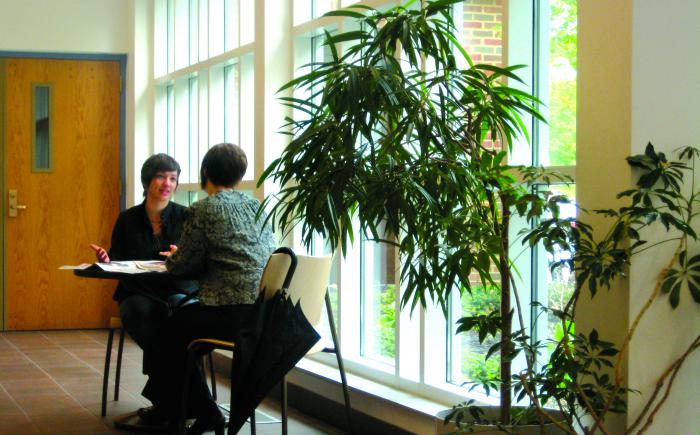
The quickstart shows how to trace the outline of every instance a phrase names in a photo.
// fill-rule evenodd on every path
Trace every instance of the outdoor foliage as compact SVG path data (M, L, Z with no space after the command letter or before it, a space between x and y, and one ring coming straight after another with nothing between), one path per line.
M396 311L395 306L396 294L395 285L389 283L384 290L380 292L380 299L378 325L380 345L380 354L387 357L394 358L396 349L395 345L396 335Z
M550 151L549 161L551 165L574 165L576 160L576 82L577 60L576 54L577 46L576 16L577 4L576 0L549 0L551 14L550 19L550 59L549 66L550 70L549 109L550 141L549 145Z

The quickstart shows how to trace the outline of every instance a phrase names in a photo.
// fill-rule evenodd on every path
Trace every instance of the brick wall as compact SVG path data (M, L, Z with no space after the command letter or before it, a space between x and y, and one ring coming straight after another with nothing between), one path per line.
M503 0L465 0L463 4L463 38L462 45L475 63L485 63L503 67L502 47L503 43L503 13L504 9ZM489 137L482 143L486 149L500 149L500 143L495 143Z
M463 8L463 27L464 31L463 46L474 62L479 63L487 63L502 66L503 16L503 0L465 0Z

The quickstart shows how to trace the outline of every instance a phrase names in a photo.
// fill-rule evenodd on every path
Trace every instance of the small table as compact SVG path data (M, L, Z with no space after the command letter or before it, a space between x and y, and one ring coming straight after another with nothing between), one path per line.
M74 269L73 272L75 276L87 278L105 279L128 280L152 277L166 277L170 276L168 272L163 272L149 271L138 273L134 273L107 271L101 269L96 265L91 265L90 267L83 269ZM174 306L168 301L150 293L144 292L140 294L154 300L167 306L170 311L179 306L183 305L187 302L192 299L192 296L187 296L183 299L179 300L177 306ZM183 291L183 294L190 294Z

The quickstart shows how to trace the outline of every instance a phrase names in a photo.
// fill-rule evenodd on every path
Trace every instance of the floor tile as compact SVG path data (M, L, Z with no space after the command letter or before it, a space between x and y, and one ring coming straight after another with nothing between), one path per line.
M102 375L107 337L107 330L0 332L0 435L22 435L45 434L55 435L110 434L129 434L113 427L112 420L115 416L131 412L150 403L140 395L147 378L141 373L142 353L132 340L126 339L124 349L119 401L113 400L116 365L116 339L113 349L110 372L106 419L101 417ZM342 433L290 409L289 434L337 434ZM217 376L217 391L220 403L227 403L231 397L225 376ZM280 423L270 424L257 424L256 429L258 434L280 434L281 428ZM274 418L279 419L279 404L266 401L258 409ZM243 427L241 434L249 433L249 427Z

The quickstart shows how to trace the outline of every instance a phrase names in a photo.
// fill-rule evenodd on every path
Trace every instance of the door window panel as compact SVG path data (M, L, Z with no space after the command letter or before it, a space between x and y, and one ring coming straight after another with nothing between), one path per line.
M34 84L32 87L32 95L33 99L32 110L32 171L35 172L50 172L52 167L51 154L51 86L44 84Z

